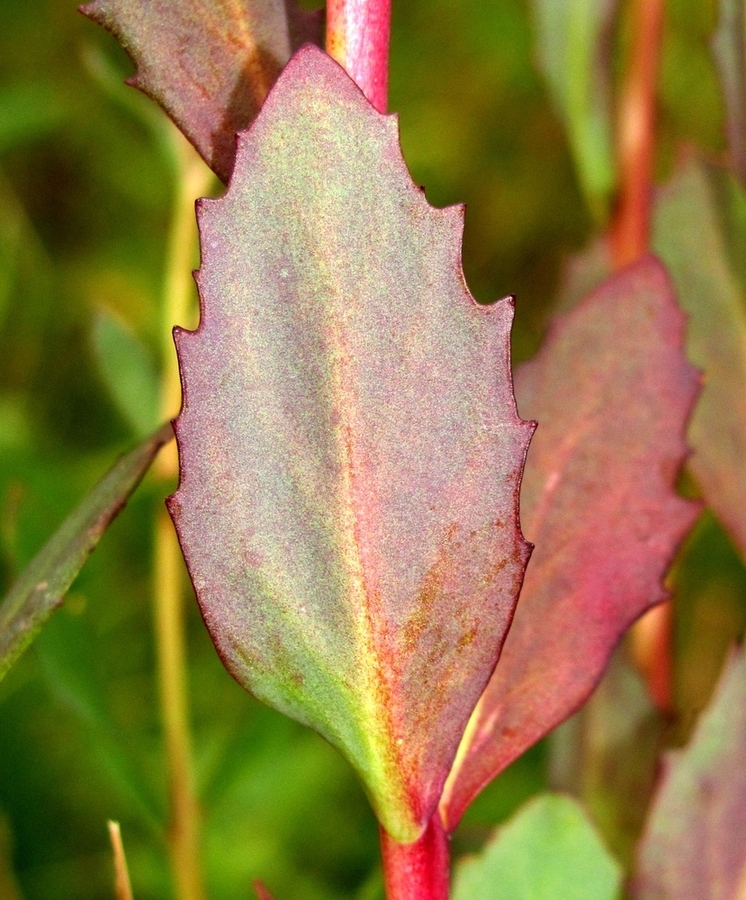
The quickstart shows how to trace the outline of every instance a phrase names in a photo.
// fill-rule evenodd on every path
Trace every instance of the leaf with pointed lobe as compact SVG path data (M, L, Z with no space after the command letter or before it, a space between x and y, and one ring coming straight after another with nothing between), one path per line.
M234 164L236 133L250 126L265 98L293 51L307 41L321 42L322 24L321 13L307 13L296 6L294 0L111 0L95 0L82 8L82 12L111 32L131 56L138 70L130 82L159 104L223 181L228 181Z
M181 463L181 485L169 504L206 622L222 658L237 680L260 698L316 729L344 752L362 777L383 826L399 842L416 840L433 812L468 718L490 675L511 617L529 551L518 526L518 486L532 426L517 418L508 359L512 301L480 308L465 288L460 259L463 208L435 210L412 182L401 155L396 119L378 114L336 62L312 47L304 47L286 68L249 133L240 134L236 168L225 198L200 203L202 320L198 331L176 333L185 400L176 427Z
M731 656L709 707L702 715L689 745L682 750L670 752L665 756L662 778L640 846L633 895L638 900L742 900L746 893L746 655L742 648Z
M442 810L448 828L454 828L469 803L501 770L578 708L594 689L618 640L636 618L666 596L661 582L679 543L692 524L699 507L676 496L675 483L687 453L683 434L698 388L698 376L683 354L684 321L662 266L649 256L607 281L565 316L556 320L539 355L515 373L520 413L534 416L540 424L528 455L522 490L522 521L536 548L498 666L471 719L443 795Z

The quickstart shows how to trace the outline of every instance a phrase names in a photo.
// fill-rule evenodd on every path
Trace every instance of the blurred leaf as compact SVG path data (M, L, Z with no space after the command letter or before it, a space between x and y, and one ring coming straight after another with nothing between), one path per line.
M691 158L666 188L658 194L654 220L654 245L671 273L683 308L689 315L687 349L692 362L704 372L703 391L694 411L688 435L693 451L690 467L707 501L733 537L742 554L746 555L746 362L746 307L742 290L730 268L726 243L720 227L716 205L704 168Z
M660 786L640 848L633 895L640 900L742 900L746 883L746 656L742 648L730 657L711 704L701 718L690 743L684 750L667 754Z
M159 803L146 781L138 763L129 750L126 739L112 717L98 662L96 635L89 626L87 617L81 614L61 614L38 637L35 647L52 690L62 701L83 728L84 739L89 748L88 766L100 771L126 804L128 812L136 812L141 820L156 831L162 823L163 815Z
M651 700L645 682L629 661L624 646L617 649L598 687L580 712L554 730L550 738L551 785L554 789L570 793L579 798L599 827L615 856L624 863L630 860L644 823L653 789L664 724Z
M31 143L55 130L68 115L66 103L56 86L48 81L30 80L4 86L0 90L0 155L16 147Z
M130 329L125 326L116 316L103 308L96 312L93 329L93 338L96 358L103 380L116 406L137 436L143 437L152 432L158 423L159 385L154 361L148 350Z
M228 182L234 163L236 133L247 128L258 113L265 98L295 48L312 39L320 43L321 19L317 13L308 13L296 7L293 0L155 0L143 5L141 0L95 0L82 8L84 13L113 33L134 61L138 71L130 81L159 104L222 180Z
M713 44L726 103L728 136L733 168L743 187L746 188L746 18L743 0L719 0L719 21Z
M345 753L365 782L383 825L401 843L416 838L431 815L467 719L496 661L513 609L529 550L516 523L518 485L532 426L516 417L509 363L510 301L480 308L466 291L460 266L463 209L434 210L411 181L400 153L395 120L376 113L341 67L310 46L296 54L251 131L240 136L236 171L225 198L199 204L203 264L197 276L204 313L198 332L176 332L186 400L176 426L182 465L180 488L169 502L206 622L223 659L240 683L271 705L313 727Z
M81 502L28 565L0 605L0 680L34 638L56 608L60 606L69 587L110 523L118 513L149 467L161 447L171 439L171 427L166 425L153 436L121 458Z
M522 808L509 823L499 829L479 857L466 859L457 866L453 895L454 900L614 900L619 894L621 876L619 867L603 845L581 807L572 799L558 795L546 794L533 799Z
M22 900L22 896L15 877L13 869L12 837L7 820L0 813L0 896L5 900Z
M520 409L538 420L539 426L528 455L521 496L522 522L536 546L499 664L470 721L442 798L443 816L451 830L478 792L520 754L580 707L594 689L619 638L641 613L667 596L661 583L679 543L692 524L698 507L676 496L675 483L687 452L683 435L697 389L697 374L683 356L684 322L665 272L655 258L649 256L610 279L564 317L556 319L538 356L516 372L516 390Z
M617 0L532 0L536 22L539 64L547 80L554 105L565 124L580 183L591 211L601 223L607 218L610 198L616 182L610 113L610 55L609 36L617 5Z

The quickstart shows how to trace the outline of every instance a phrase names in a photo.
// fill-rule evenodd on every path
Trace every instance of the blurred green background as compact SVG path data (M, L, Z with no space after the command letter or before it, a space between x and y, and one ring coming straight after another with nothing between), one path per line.
M154 422L164 324L161 307L167 237L176 184L170 124L149 100L120 83L133 67L111 37L76 12L75 0L0 0L0 583L3 589L116 455ZM168 805L151 620L153 520L170 486L150 475L86 566L63 607L0 688L0 900L96 900L113 896L106 818L120 820L138 900L171 897L165 838ZM558 293L564 262L590 239L594 225L578 183L564 131L536 64L536 37L530 4L519 0L394 0L390 107L400 113L403 149L414 178L435 205L467 202L464 267L476 298L487 302L511 292L519 297L514 349L518 361L535 351ZM189 605L189 672L197 777L204 818L206 874L211 900L249 898L252 878L262 877L280 900L378 896L377 826L363 794L345 763L320 738L253 701L224 673L191 599ZM707 517L688 544L677 567L678 700L685 724L706 701L728 641L742 632L746 610L746 572L719 526ZM659 177L665 179L679 146L690 142L716 158L724 152L722 101L709 46L717 4L704 0L670 0L661 81ZM456 852L478 848L492 827L550 781L548 743L535 748L496 781L472 807L455 840ZM623 23L612 49L617 80L626 43Z

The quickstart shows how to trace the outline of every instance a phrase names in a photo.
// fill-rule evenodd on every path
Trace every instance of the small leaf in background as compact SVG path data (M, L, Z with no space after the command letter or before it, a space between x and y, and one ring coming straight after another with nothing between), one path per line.
M719 224L716 204L705 169L693 159L687 162L668 186L658 194L654 219L654 245L670 272L683 308L688 313L687 348L689 357L704 373L703 390L694 412L688 434L693 453L689 466L706 500L734 539L742 554L746 556L746 380L746 305L743 292L729 264L727 246Z
M622 645L615 652L597 689L580 711L552 732L549 741L550 782L553 789L569 793L578 798L591 815L617 859L626 865L631 860L644 823L653 789L665 723L653 704L643 679L631 663L626 647Z
M138 68L130 82L159 104L223 181L227 182L234 166L236 133L248 127L258 113L264 99L294 50L306 41L320 42L321 24L320 14L308 13L295 6L294 0L151 0L146 5L139 0L95 0L82 8L83 12L115 35Z
M154 360L148 350L132 331L110 312L102 307L95 315L93 329L93 340L96 360L103 380L116 407L137 436L142 437L151 433L158 424L159 384Z
M571 798L559 795L547 794L532 799L505 825L501 827L478 857L466 859L457 865L453 895L454 900L615 900L619 895L621 877L620 868L604 846L582 808Z
M610 104L610 32L617 5L616 0L534 0L533 5L537 31L538 61L548 83L553 102L565 125L580 184L592 213L601 222L605 221L616 180L612 139Z
M0 681L31 642L51 615L62 603L65 594L108 526L125 504L127 499L142 478L160 449L172 436L170 426L165 426L149 439L125 455L113 466L62 524L26 568L0 605Z
M501 770L583 704L595 687L617 642L638 615L667 596L661 583L677 547L696 516L697 506L676 496L675 481L688 453L683 436L698 387L698 376L683 354L684 320L662 266L652 257L647 257L607 281L569 313L555 321L538 356L516 372L516 390L520 410L540 422L527 459L521 497L522 521L536 548L499 664L470 722L443 795L442 810L449 830L455 827L468 804Z
M250 132L240 135L235 175L224 199L199 204L202 265L197 277L204 314L198 331L176 333L185 399L176 427L181 459L181 483L170 504L204 617L221 656L237 680L260 698L314 728L345 753L362 777L385 829L399 842L416 840L433 811L468 717L490 675L512 614L529 551L518 526L518 487L532 426L517 418L508 357L512 302L479 307L465 288L460 261L463 208L433 209L411 180L400 152L396 119L378 114L340 67L319 50L304 47L286 69Z
M690 743L685 749L667 754L661 782L641 845L633 893L637 900L742 900L746 891L746 656L741 648L731 656L709 707L702 715Z
M713 43L714 52L722 84L726 104L728 139L732 166L743 187L746 188L746 17L743 0L719 0L719 20Z

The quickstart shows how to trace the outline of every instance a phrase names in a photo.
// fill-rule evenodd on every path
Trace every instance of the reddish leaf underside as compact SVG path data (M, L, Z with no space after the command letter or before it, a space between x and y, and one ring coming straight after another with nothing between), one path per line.
M746 656L741 649L731 657L710 706L702 715L689 746L666 755L662 779L640 847L633 895L640 900L741 900L746 894Z
M540 424L527 459L522 491L522 515L526 532L536 545L512 626L495 672L472 717L443 796L442 812L450 830L479 791L512 761L579 707L592 692L620 636L644 610L665 598L662 580L677 546L696 515L698 507L675 496L675 481L687 453L683 436L699 378L682 353L684 321L661 265L651 256L610 279L553 326L538 357L516 372L516 390L520 410L536 418Z
M384 827L399 842L416 840L432 814L470 714L490 675L511 617L529 552L518 527L518 486L532 426L517 418L508 357L512 301L479 308L465 288L460 259L463 208L432 209L409 176L400 152L396 119L378 114L340 67L320 51L306 46L290 61L250 132L240 135L235 172L225 198L199 205L202 265L197 277L203 311L200 328L176 334L184 391L183 409L176 424L182 479L170 506L206 622L221 656L238 681L262 699L318 730L347 755L362 777Z
M111 0L95 0L82 8L82 12L114 34L133 60L138 70L130 82L159 104L223 181L228 181L234 164L236 133L250 125L292 52L306 41L321 42L322 13L307 13L297 8L293 0Z

